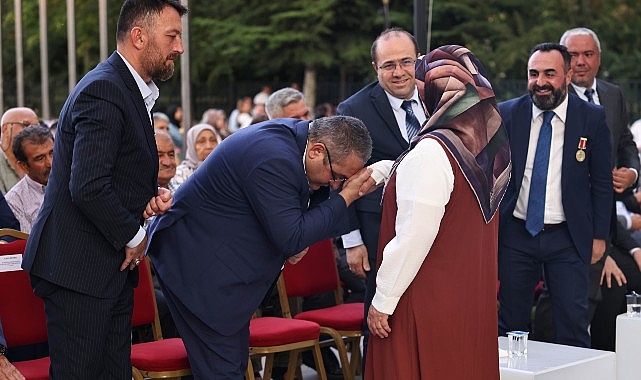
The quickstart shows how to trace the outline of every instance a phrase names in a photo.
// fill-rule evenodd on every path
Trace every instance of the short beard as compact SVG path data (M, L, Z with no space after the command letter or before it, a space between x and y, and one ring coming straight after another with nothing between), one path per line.
M554 89L551 85L539 86L535 85L531 88L528 91L533 102L538 108L545 111L552 110L562 103L566 96L567 92L567 86L565 85L558 89ZM540 96L536 94L535 90L550 90L552 91L551 95L547 96Z

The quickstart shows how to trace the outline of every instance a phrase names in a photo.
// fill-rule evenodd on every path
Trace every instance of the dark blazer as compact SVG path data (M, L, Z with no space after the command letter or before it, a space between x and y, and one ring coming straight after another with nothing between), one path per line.
M613 191L610 159L611 155L610 135L606 126L605 115L602 107L584 101L573 94L569 94L563 147L562 170L562 203L569 231L574 244L582 259L589 264L591 260L593 239L607 239L609 233ZM512 155L512 170L511 179L500 207L501 217L501 224L512 217L522 182L528 150L532 110L532 102L529 94L499 104L500 111L509 136ZM585 150L585 160L580 162L575 158L581 136L587 138L587 146Z
M597 92L599 100L605 111L607 124L610 131L612 147L612 159L613 167L621 167L632 168L640 172L640 162L637 148L629 128L629 122L626 104L620 87L611 83L596 78L597 84ZM574 86L569 86L569 93L575 93Z
M20 230L20 224L13 213L8 204L3 194L0 193L0 228L8 228L18 230Z
M259 306L279 274L285 260L317 241L347 232L349 228L346 203L343 198L335 194L308 211L309 187L302 159L306 148L309 121L290 119L274 119L239 130L223 141L176 192L171 209L164 215L155 219L148 228L149 240L148 252L164 290L170 292L182 304L175 307L185 308L212 329L225 336L232 336L248 324L252 314Z
M376 81L368 85L346 100L339 104L337 110L338 114L356 117L364 123L368 130L372 139L373 150L368 165L382 160L394 160L409 147L408 142L403 138L388 98L382 87ZM354 202L350 208L354 211L351 216L352 229L359 228L364 242L368 249L368 255L371 261L376 261L378 236L382 211L381 201L382 189L378 189Z
M121 293L128 276L134 284L137 280L137 271L118 270L125 258L125 244L134 237L143 221L142 214L151 197L156 194L157 184L158 160L152 125L138 86L121 57L116 52L87 74L76 86L68 98L61 112L57 131L51 172L42 207L27 244L22 267L31 274L68 289L98 297L114 297Z

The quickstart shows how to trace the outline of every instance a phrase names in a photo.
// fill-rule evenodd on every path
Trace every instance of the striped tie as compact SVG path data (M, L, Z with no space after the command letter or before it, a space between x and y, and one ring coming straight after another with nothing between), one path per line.
M406 120L405 118L406 129L408 137L408 141L412 142L411 141L413 137L417 135L420 130L420 124L413 111L412 106L412 100L406 100L402 103L401 107L406 113Z

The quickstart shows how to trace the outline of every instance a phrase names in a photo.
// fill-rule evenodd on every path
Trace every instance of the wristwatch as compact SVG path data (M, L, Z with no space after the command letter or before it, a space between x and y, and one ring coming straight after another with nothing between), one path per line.
M3 356L6 354L6 350L7 350L5 346L1 344L0 345L0 355L4 355Z

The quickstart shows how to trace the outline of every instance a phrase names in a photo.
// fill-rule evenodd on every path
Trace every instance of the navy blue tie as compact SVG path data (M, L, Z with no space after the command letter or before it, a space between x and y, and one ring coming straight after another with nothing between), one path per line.
M532 236L536 236L544 227L544 217L546 193L546 185L552 133L552 128L551 121L554 115L554 111L545 111L543 114L543 120L540 131L536 148L534 163L531 175L526 221L525 225L527 230Z
M584 93L587 98L588 102L593 103L595 103L594 98L593 96L595 91L591 88L587 88Z
M408 137L408 141L412 142L411 141L413 137L417 135L420 130L420 124L412 109L412 102L414 102L410 100L406 100L402 103L401 107L406 113L406 117L405 121L406 125L406 129Z

